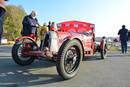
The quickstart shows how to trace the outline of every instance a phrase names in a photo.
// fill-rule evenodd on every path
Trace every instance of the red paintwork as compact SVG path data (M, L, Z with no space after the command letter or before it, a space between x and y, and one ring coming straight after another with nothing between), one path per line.
M22 54L24 57L28 57L28 55L31 55L30 52L31 51L34 49L30 47L30 45L26 44L25 45L25 46L22 50ZM37 46L36 40L33 39L33 37L27 36L23 36L19 38L15 41L18 42L19 41L27 38L31 40L35 43L36 43L36 49L35 50L39 51L37 50L39 50L38 44ZM36 53L35 55L37 55Z
M19 38L15 41L20 40L21 40L25 38L28 38L34 41L35 41L35 40L28 36L23 36Z
M64 41L68 39L68 40L77 39L80 41L83 46L83 47L85 51L89 51L93 49L91 48L92 44L92 35L87 35L78 33L74 33L62 32L58 32L59 37L60 36L58 41L59 41L58 45L59 43L58 47L60 48L60 47L63 43Z
M36 50L39 50L38 46L36 42L36 40L29 36L23 36L19 38L16 40L16 42L22 40L22 39L26 39L27 38L31 40L35 43L36 43L36 48L37 46Z
M22 50L22 54L24 57L28 57L29 51L32 51L33 50L30 46L29 44L25 44L25 46Z
M45 52L39 51L29 51L29 53L28 54L32 56L41 56L45 55Z
M95 52L95 42L93 41L95 38L95 34L94 30L95 32L94 28L95 30L95 25L91 23L82 22L78 21L69 21L65 22L62 22L57 24L58 26L58 31L56 31L56 32L58 36L58 48L59 50L61 46L64 42L64 41L68 40L72 40L75 39L79 40L83 48L84 52L84 56L92 56ZM50 56L50 53L48 49L46 52L36 51L31 51L30 50L29 55L36 56L43 56L45 55ZM103 39L100 45L100 49L101 48L103 47L105 43L105 39ZM32 39L30 37L26 36L20 38L17 40L20 40L24 38L28 38ZM59 52L56 52L52 54L56 55L59 54L57 53ZM92 32L90 33L85 33L87 32Z
M59 29L61 31L56 31L58 36L58 50L64 42L65 40L69 40L76 39L80 41L83 47L85 56L93 55L95 51L95 43L93 43L93 38L95 38L94 35L95 35L94 33L94 24L90 23L83 22L77 21L67 21L69 22L64 22L56 24L59 25L59 24L61 25ZM49 56L50 52L49 54L49 51L41 53L42 52L37 52L33 51L35 52L30 52L29 55L34 55L32 56L36 55L34 56L38 55L36 56L40 55L39 56L47 54L45 55ZM85 31L93 33L90 35L91 34L86 34L82 32ZM66 24L70 25L71 26L66 26ZM57 54L58 52L54 53L52 54ZM75 33L73 32L74 30L75 32ZM93 27L91 27L92 25ZM63 30L64 28L64 32ZM86 54L87 53L89 54Z
M116 43L117 42L119 41L115 38L115 39L112 41Z
M63 31L63 30L67 32L70 31L78 32L82 32L83 30L87 31L94 30L94 28L95 25L91 23L89 23L78 21L65 21L67 22L63 22L56 24L60 27L59 30ZM93 27L93 28L91 27L92 25Z
M84 51L84 52L86 56L93 55L95 51L95 43L93 43L93 39L95 39L94 28L95 30L95 25L91 23L82 22L78 21L69 21L65 22L62 22L57 24L59 28L58 30L62 31L61 32L57 32L60 37L59 36L59 41L58 45L59 49L60 47L64 41L64 40L69 39L67 40L78 39L81 43L83 47ZM93 34L85 34L86 30L87 32L91 32ZM85 53L88 51L90 51L90 53L88 54Z

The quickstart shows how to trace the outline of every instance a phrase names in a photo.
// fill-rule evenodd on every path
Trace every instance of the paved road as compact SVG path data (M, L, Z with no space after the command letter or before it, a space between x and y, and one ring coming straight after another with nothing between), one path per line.
M32 64L28 66L20 66L14 63L14 62L11 57L11 47L9 46L0 47L0 87L130 87L130 53L126 54L127 55L122 55L118 52L109 52L108 54L108 58L104 60L100 60L99 56L97 53L96 55L92 57L86 58L84 60L80 66L80 69L78 75L74 78L70 80L65 81L58 75L56 69L55 64L54 62L40 61L36 61Z

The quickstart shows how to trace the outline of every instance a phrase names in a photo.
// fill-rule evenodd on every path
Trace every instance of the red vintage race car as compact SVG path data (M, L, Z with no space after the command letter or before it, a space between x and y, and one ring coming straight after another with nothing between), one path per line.
M56 65L59 75L65 79L69 79L75 76L79 68L79 66L84 56L91 56L95 54L95 52L100 52L101 56L101 59L103 59L106 57L107 51L107 46L105 37L103 37L101 42L100 45L95 44L95 25L91 23L82 22L78 21L68 21L66 22L58 23L57 25L58 27L58 31L51 31L47 32L43 39L43 42L41 48L39 48L35 40L34 41L31 37L25 36L21 37L17 39L12 49L12 55L13 59L17 64L22 65L27 65L31 64L34 60L35 59L42 59L46 60L51 58L56 61Z

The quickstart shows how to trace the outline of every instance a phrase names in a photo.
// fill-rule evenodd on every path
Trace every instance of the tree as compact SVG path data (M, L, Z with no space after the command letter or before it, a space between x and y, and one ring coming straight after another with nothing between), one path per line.
M20 37L21 33L20 35L22 27L22 23L23 19L26 14L26 13L22 7L20 6L8 5L10 6L6 6L6 11L7 9L5 18L4 23L4 27L3 38L7 38L9 40L16 40L16 38Z

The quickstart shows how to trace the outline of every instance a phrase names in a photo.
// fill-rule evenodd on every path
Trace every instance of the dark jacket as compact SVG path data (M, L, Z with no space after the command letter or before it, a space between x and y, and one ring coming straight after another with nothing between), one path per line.
M32 15L27 15L29 16L25 16L22 23L23 24L23 28L21 33L24 37L25 36L29 34L36 34L37 32L37 28L39 28L39 25L38 20L36 18L34 19L30 16ZM38 26L36 26L37 24Z
M128 33L128 41L130 41L130 30Z
M128 29L124 28L123 28L119 30L118 35L120 35L120 40L123 41L127 41L128 37Z

